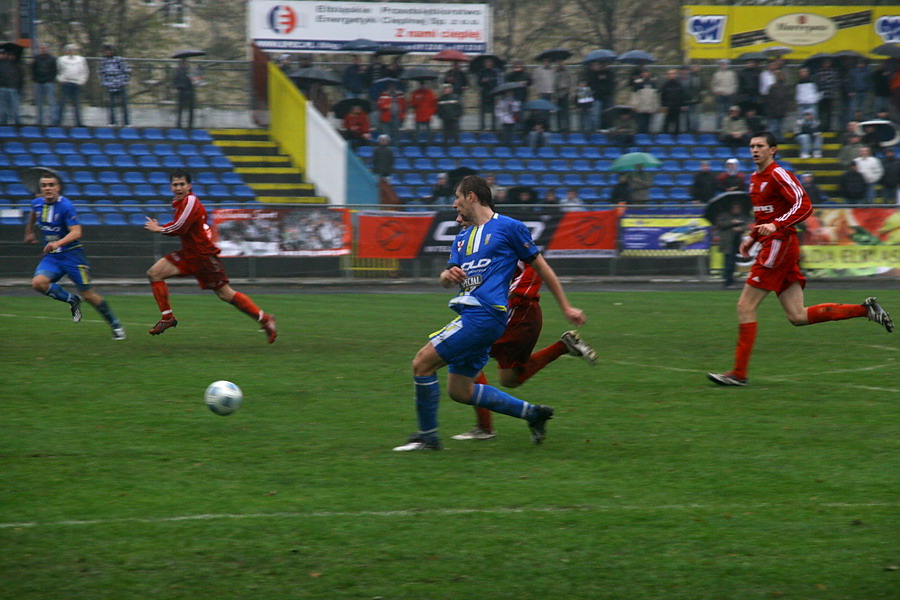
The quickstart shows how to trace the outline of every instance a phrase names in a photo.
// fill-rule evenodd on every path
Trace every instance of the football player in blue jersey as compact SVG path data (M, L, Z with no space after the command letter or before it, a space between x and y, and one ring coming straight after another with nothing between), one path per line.
M73 203L62 194L62 181L57 173L47 170L39 179L38 183L41 196L33 198L24 240L28 243L36 243L35 226L40 230L44 242L43 257L36 269L31 283L35 290L52 298L69 304L73 320L76 324L82 320L81 301L86 300L95 307L112 328L113 340L124 340L126 336L124 329L104 299L92 286L91 271L81 243L82 231ZM57 283L66 274L75 284L79 293L75 294L66 291Z
M457 186L453 206L462 221L473 224L456 235L447 268L439 275L442 287L458 286L459 292L448 304L459 316L430 336L430 340L417 354L412 362L419 431L411 436L406 444L394 448L395 451L441 450L437 421L440 392L436 371L449 364L448 393L453 400L526 420L534 443L541 443L545 437L547 421L553 416L553 408L542 405L534 405L514 397L495 387L475 383L475 378L488 361L490 347L503 333L506 327L509 286L519 260L528 263L537 271L556 300L566 320L576 325L585 324L585 316L581 310L570 305L555 273L539 252L526 225L516 220L496 213L488 183L479 176L466 176Z

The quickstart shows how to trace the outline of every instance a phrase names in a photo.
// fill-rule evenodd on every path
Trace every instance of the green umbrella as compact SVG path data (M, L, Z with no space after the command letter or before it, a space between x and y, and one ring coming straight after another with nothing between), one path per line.
M619 171L633 170L638 166L645 167L658 166L662 163L651 154L642 152L633 152L621 155L612 162L611 170Z

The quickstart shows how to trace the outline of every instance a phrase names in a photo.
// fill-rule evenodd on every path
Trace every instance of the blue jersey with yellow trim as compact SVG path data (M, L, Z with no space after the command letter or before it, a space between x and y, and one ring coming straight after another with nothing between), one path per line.
M482 225L468 227L457 234L452 247L449 266L459 266L466 274L465 280L459 285L459 294L450 301L450 307L458 311L465 306L480 306L506 313L510 282L515 272L518 261L531 262L539 252L527 227L520 221L494 213L491 219Z
M72 225L80 225L75 208L72 202L64 196L59 196L56 202L48 205L43 198L39 197L32 200L31 208L35 216L35 221L41 232L45 244L64 238L69 232ZM56 252L66 252L73 249L82 247L81 240L76 240L59 248Z

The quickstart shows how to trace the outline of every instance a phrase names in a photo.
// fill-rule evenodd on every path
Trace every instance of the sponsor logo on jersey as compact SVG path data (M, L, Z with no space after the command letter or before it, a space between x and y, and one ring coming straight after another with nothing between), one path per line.
M482 258L478 260L467 261L460 265L460 268L467 272L474 269L482 269L487 267L492 262L492 258Z
M771 213L774 212L774 206L772 205L765 205L761 206L754 206L753 211L754 209L754 213L757 212Z

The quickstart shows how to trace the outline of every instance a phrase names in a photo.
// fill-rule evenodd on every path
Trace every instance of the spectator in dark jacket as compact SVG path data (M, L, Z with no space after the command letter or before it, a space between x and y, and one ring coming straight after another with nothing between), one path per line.
M667 78L660 91L660 102L661 106L665 112L665 116L662 128L662 133L671 133L677 136L680 132L680 126L682 113L686 102L686 97L684 88L680 80L676 69L669 69L667 72Z
M890 87L891 73L889 60L885 60L872 72L871 79L871 88L873 96L873 113L881 113L889 110L890 104L890 96L891 92Z
M706 203L718 193L719 188L716 176L710 169L709 161L701 161L700 168L695 174L691 187L691 196L693 201L701 203Z
M16 125L20 125L20 114L19 110L21 93L23 82L23 74L17 56L0 49L0 124L5 125L9 123Z
M813 206L819 205L829 198L824 194L815 181L812 173L808 172L802 174L801 181L803 188L807 193Z
M841 87L841 78L837 71L833 68L831 59L826 58L821 60L821 65L815 72L812 78L818 89L820 96L818 104L818 117L824 131L835 131L835 126L833 122L834 109L840 93Z
M598 130L604 128L604 116L603 111L613 106L615 93L615 75L603 61L591 61L586 69L584 77L593 94L594 101L592 106L594 127Z
M506 73L504 79L504 83L518 82L523 84L522 88L512 91L516 100L523 104L527 101L528 93L528 89L532 84L533 81L531 76L525 69L521 60L514 61L512 70Z
M884 173L880 181L883 191L883 198L885 203L890 204L900 204L900 199L898 199L898 185L900 185L900 160L895 155L894 148L890 147L885 149L884 156L881 161L884 169Z
M175 88L177 96L177 127L182 128L182 117L184 112L187 111L187 128L193 128L195 101L194 78L187 59L182 59L173 76L173 87Z
M442 87L442 92L437 101L438 106L437 113L442 122L444 138L443 142L445 146L459 143L459 123L463 114L463 107L459 96L454 92L452 84L446 82Z
M362 65L361 58L357 55L352 55L351 64L346 67L343 74L342 83L344 90L345 98L365 98L367 91L367 85L366 68Z
M485 112L490 115L491 126L490 131L496 131L496 117L494 113L495 107L495 96L491 93L501 80L501 72L495 67L493 59L487 58L484 62L483 66L477 75L477 82L480 92L480 105L479 128L483 130L486 129L486 123Z
M394 168L394 154L390 146L390 136L383 134L378 136L378 144L373 153L372 164L372 171L383 179L387 179L393 174Z
M51 121L57 112L56 99L56 86L57 68L56 57L50 53L48 44L42 42L39 46L39 52L34 58L31 71L34 84L34 95L37 112L37 125L44 125Z
M871 81L871 77L865 59L860 59L856 61L855 66L848 70L843 79L843 122L846 123L854 119L857 112L865 109L867 102Z
M838 192L844 199L847 203L856 204L864 202L867 194L867 185L863 175L858 172L856 162L849 165L847 170L840 177L838 185Z

